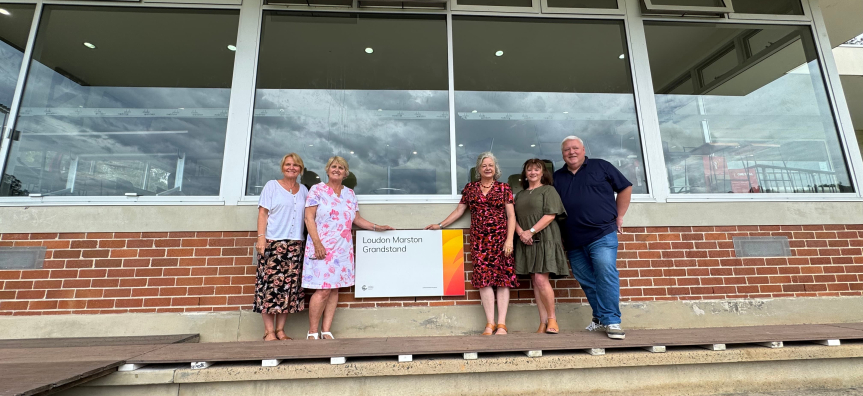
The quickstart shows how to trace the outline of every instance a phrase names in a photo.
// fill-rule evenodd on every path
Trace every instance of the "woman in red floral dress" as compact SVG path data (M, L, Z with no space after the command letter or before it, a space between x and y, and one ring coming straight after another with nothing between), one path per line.
M513 239L516 223L514 211L512 190L508 184L497 181L501 174L493 153L485 152L478 157L476 168L480 176L480 181L468 183L462 192L462 198L457 208L441 223L429 225L426 229L440 229L454 222L463 215L466 208L471 210L471 256L474 264L471 279L471 285L479 290L487 321L483 335L499 335L508 334L505 323L510 294L510 288L518 286L512 253L513 249ZM496 326L494 319L494 307L495 297L497 297L498 319ZM497 287L496 294L492 287Z

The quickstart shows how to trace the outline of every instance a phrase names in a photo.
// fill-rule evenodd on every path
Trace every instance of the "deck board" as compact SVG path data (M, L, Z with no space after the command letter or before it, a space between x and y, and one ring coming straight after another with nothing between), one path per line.
M863 330L863 323L837 323L835 324L831 324L831 326L846 328L850 329Z
M70 347L103 346L169 344L187 342L199 342L199 334L178 334L176 335L136 336L108 337L75 337L53 338L9 339L0 339L0 349L19 348L45 348Z
M15 395L33 395L49 393L77 385L112 373L128 359L176 343L196 343L200 337L196 334L120 337L92 337L74 338L2 340L0 347L0 396Z
M0 363L0 396L23 395L34 395L65 388L67 385L84 382L109 374L114 371L122 362L114 360L103 361L52 363L48 364L42 363Z
M596 348L635 348L651 346L692 346L708 344L740 344L779 341L813 341L831 339L863 339L863 329L859 329L826 325L779 325L775 326L757 326L690 329L628 330L626 340L611 340L602 333L577 332L554 335L527 333L516 333L505 336L392 337L386 338L342 338L334 340L298 340L283 342L244 342L189 344L175 344L129 359L128 363L150 364L201 361L246 361L272 359L312 359L316 358L389 356L409 354L416 355L503 352L538 350L574 350Z

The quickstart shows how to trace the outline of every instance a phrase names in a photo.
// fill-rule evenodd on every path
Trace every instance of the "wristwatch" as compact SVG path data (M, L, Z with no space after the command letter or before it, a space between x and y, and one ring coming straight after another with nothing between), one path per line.
M529 230L532 234L536 234L536 232L535 228L531 227L533 228L530 228Z
M442 229L445 227L442 226L442 222L437 224L439 225L438 226Z

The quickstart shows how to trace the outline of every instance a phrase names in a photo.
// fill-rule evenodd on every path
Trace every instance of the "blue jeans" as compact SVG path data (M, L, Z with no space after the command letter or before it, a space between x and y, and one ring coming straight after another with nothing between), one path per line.
M581 286L593 311L593 316L599 319L603 325L621 324L621 314L619 306L620 292L619 272L616 267L618 241L616 232L613 232L589 244L566 252L574 275Z

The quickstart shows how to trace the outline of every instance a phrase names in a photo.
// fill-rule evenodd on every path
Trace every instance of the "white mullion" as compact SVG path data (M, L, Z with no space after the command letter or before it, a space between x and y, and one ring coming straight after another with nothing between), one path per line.
M41 2L35 5L33 18L24 51L18 77L13 95L13 99L7 117L7 126L0 128L0 177L5 174L7 157L12 144L12 134L17 123L25 86L25 82L28 74L36 35L41 17L43 6Z
M455 124L457 115L455 111L454 96L455 96L454 87L454 67L453 34L453 20L452 13L448 11L446 20L447 30L447 52L448 74L448 95L450 138L451 168L451 195L458 195L457 160L457 148Z
M833 56L831 43L827 34L827 30L820 7L820 0L811 0L810 5L812 11L816 50L818 54L829 102L834 113L840 141L843 147L850 178L854 183L855 190L858 196L863 196L863 158L855 133L853 122L843 88L841 84L839 72Z
M625 6L627 10L626 27L631 67L633 71L636 103L640 129L640 137L643 149L649 193L658 202L665 202L670 194L670 189L667 176L657 109L647 48L647 43L643 21L638 11L640 8L637 0L627 0Z
M245 194L245 184L249 160L252 122L254 106L257 57L259 45L262 20L262 0L245 0L240 12L237 40L226 134L220 190L220 195L228 205L235 205Z

